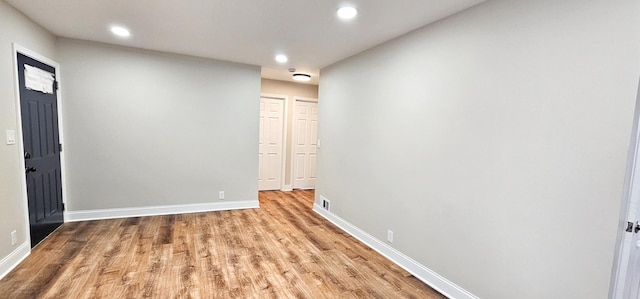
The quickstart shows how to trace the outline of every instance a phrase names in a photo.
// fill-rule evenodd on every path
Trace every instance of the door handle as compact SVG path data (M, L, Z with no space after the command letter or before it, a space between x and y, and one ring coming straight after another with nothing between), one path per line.
M36 172L38 170L34 167L27 167L25 170L26 173L32 172Z

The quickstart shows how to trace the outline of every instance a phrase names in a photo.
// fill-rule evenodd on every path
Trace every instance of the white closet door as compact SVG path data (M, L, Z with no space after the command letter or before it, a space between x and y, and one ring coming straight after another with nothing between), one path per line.
M317 102L311 102L298 100L295 102L294 121L294 132L292 148L293 148L293 189L311 189L315 188L316 170L317 133L318 119L318 106Z
M261 97L260 102L259 157L259 190L280 190L282 181L282 167L284 112L284 99L278 99Z

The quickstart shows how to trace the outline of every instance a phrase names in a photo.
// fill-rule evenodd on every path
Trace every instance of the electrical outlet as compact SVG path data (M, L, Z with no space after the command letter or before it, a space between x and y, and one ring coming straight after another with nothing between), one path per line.
M17 236L17 232L15 230L11 232L11 245L14 246L17 244L18 240Z
M226 197L225 196L224 191L219 191L219 199L222 200Z
M389 230L388 229L387 236L387 240L389 243L393 243L393 231Z

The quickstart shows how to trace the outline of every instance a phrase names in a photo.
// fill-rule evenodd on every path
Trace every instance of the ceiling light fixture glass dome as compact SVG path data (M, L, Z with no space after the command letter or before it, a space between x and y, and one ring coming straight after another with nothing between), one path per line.
M306 82L304 81L309 81L311 80L311 76L307 74L297 73L293 75L293 79L297 81L301 81Z

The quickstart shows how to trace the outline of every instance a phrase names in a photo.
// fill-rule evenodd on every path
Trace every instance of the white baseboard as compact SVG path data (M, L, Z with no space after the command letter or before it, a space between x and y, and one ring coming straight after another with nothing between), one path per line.
M30 242L28 241L23 243L7 256L0 261L0 279L4 278L8 274L16 267L27 257L28 257L31 251L30 248Z
M382 255L407 271L431 287L449 298L462 299L479 299L478 297L426 267L400 252L336 215L324 209L319 205L314 203L313 211L317 213L340 228Z
M259 203L256 199L255 201L227 202L221 202L197 204L159 206L132 208L103 209L95 210L89 210L71 211L65 212L65 222L87 221L92 220L109 219L135 217L163 215L191 213L216 211L231 210L259 208Z

